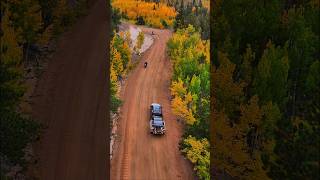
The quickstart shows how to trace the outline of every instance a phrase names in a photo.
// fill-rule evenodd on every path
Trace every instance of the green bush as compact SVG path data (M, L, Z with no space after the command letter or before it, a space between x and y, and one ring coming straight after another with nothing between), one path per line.
M111 107L110 108L113 113L116 113L118 108L121 106L122 102L121 100L114 95L112 95L111 98Z
M0 126L1 148L0 152L1 156L7 157L12 163L17 164L23 164L27 162L23 159L24 155L23 149L27 146L28 143L32 142L38 138L40 134L41 126L38 122L27 118L22 117L22 115L18 113L12 111L8 111L4 112L2 110L0 119L1 123Z
M168 28L168 25L166 21L162 19L160 20L162 25L166 28Z
M143 17L142 16L138 16L136 20L136 24L139 25L145 25L145 21Z

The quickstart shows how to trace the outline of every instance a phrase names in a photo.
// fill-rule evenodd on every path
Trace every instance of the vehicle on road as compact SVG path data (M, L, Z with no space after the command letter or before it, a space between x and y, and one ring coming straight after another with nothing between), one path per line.
M150 121L150 133L155 135L158 134L165 134L165 123L163 119L163 117L158 116L154 116Z
M162 116L162 106L160 104L156 103L152 103L150 106L150 115L152 119L152 116Z
M148 64L146 61L144 64L144 68L146 68Z
M165 134L166 129L165 128L165 121L163 120L162 107L161 105L156 103L152 103L150 107L150 133L153 134Z

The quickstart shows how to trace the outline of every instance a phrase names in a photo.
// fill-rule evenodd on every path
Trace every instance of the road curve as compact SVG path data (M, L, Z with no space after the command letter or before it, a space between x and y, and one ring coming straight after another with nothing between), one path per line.
M169 88L172 69L170 62L166 55L166 44L171 35L171 31L146 28L141 28L146 34L152 31L156 34L154 43L149 50L146 51L138 65L130 74L121 92L121 97L124 102L120 114L120 124L118 131L120 137L115 147L114 156L111 162L111 180L123 179L136 180L170 180L181 179L183 180L194 179L192 167L188 161L184 159L179 151L178 146L179 141L182 134L182 128L171 111L170 104L170 93ZM164 117L166 123L167 134L163 136L154 136L149 133L149 117L148 108L152 102L160 103L163 107ZM146 60L148 64L147 70L143 68L143 64Z
M33 117L48 126L39 142L35 146L36 153L39 158L38 165L38 173L39 179L48 180L100 180L107 179L109 176L107 168L108 158L107 140L109 135L107 133L107 117L106 106L108 101L107 94L107 58L106 54L108 29L107 24L108 19L106 9L106 0L97 0L90 9L87 16L83 18L70 29L58 42L56 51L46 70L40 79L34 93L33 106Z

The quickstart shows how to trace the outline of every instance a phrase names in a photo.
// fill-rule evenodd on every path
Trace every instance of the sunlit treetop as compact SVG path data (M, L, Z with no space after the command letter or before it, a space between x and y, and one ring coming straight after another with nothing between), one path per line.
M138 17L142 17L145 24L158 28L165 28L166 24L167 26L171 26L173 25L173 21L176 15L176 10L172 7L170 7L163 3L146 2L138 0L114 0L112 3L113 8L115 8L119 9L122 14L126 16L129 20L133 20L136 21Z

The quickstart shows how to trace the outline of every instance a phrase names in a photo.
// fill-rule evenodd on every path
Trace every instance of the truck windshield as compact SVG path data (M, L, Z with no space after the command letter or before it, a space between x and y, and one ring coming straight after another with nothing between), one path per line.
M155 113L159 113L160 115L161 111L161 107L159 106L155 106L153 109L154 114Z

